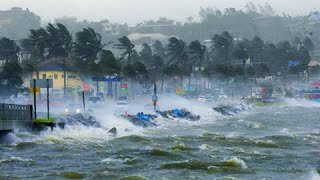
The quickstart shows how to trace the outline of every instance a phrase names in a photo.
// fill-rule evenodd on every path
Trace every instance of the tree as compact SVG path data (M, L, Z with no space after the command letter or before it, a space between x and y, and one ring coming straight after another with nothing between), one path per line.
M230 59L231 46L232 46L233 41L233 37L227 32L223 32L221 35L215 34L212 39L212 46L211 46L214 57L215 56L214 60L215 58L217 60L216 64L223 63L228 63Z
M304 39L303 42L304 47L310 52L314 53L314 48L315 48L313 43L311 39L307 37L307 38Z
M192 41L189 46L190 52L189 50L190 58L191 59L196 59L196 63L198 66L202 66L203 64L203 60L206 50L206 46L202 45L201 44L198 40L194 40L196 41Z
M179 66L181 71L180 78L181 76L181 85L182 87L183 75L184 74L186 74L191 67L189 66L188 65L188 58L186 50L187 47L185 42L182 40L175 37L171 37L170 39L169 37L169 43L167 46L167 54L166 54L169 60L168 65L172 65L174 64Z
M102 50L105 45L104 46L101 42L101 35L97 33L91 28L85 28L81 31L76 33L76 39L73 50L74 50L75 54L75 56L83 61L88 62L95 61L97 58L98 53Z
M168 64L172 64L177 63L175 64L183 65L186 61L185 57L186 57L187 54L186 49L186 43L182 40L175 37L171 37L170 39L169 37L169 43L167 46L167 54L166 54L169 60Z
M271 74L270 70L266 64L261 63L261 64L256 65L255 70L255 77L259 78L263 78L267 76L270 76Z
M196 41L192 41L189 46L189 58L191 62L192 60L192 66L194 65L200 68L201 67L203 67L203 60L206 50L206 46L202 45L201 44L198 40L194 40ZM198 89L198 73L196 76L196 92ZM191 74L190 72L189 79L189 88L191 84Z
M12 61L17 62L18 60L18 54L20 50L20 48L16 43L16 42L10 39L4 37L0 39L0 60L7 62Z
M248 51L247 47L246 47L244 42L240 42L236 44L233 50L232 54L234 58L241 60L241 63L244 68L246 61L246 59L250 58L249 57Z
M68 30L64 25L58 23L58 24L55 25L58 27L56 27L50 23L49 23L46 29L48 33L48 37L49 41L48 40L49 57L68 57L71 51L72 47L72 36Z
M107 50L102 50L101 54L101 58L99 62L98 61L98 65L101 69L101 73L105 75L109 75L118 74L120 73L121 68L119 63L114 56L114 55L111 51Z
M132 61L131 56L133 52L135 46L131 42L128 37L124 36L118 39L119 43L120 44L116 44L115 47L116 48L122 51L123 51L122 56L123 59L126 55L127 56L127 60L128 64L132 64Z
M264 41L260 38L260 37L256 36L250 41L248 41L248 54L250 54L250 58L251 62L256 62L254 63L260 62L262 61L262 57L263 51L265 47Z
M153 51L155 55L159 55L162 59L164 56L164 48L161 42L162 41L156 40L152 46L153 47Z
M30 34L28 38L30 42L33 45L34 49L32 52L35 53L34 57L40 57L40 58L43 62L45 59L45 52L48 46L49 38L49 36L47 32L44 28L40 28L36 30L32 29L30 30Z
M153 65L152 58L153 58L152 55L153 54L152 51L151 47L146 43L143 43L142 45L142 49L140 53L140 57L141 61L142 62L149 67Z
M1 94L9 95L13 94L17 94L21 88L22 83L23 85L22 76L22 69L18 62L10 61L11 62L6 62L2 68L2 70L0 74L0 88Z

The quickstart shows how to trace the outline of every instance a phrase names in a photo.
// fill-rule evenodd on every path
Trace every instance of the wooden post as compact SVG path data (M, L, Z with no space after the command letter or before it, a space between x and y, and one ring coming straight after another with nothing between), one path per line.
M49 102L49 79L47 79L47 117L49 121L50 116L49 113L50 113Z
M33 88L34 102L34 115L35 119L37 119L36 106L36 79L33 79L34 84Z
M85 92L83 91L82 93L83 105L84 111L85 109Z

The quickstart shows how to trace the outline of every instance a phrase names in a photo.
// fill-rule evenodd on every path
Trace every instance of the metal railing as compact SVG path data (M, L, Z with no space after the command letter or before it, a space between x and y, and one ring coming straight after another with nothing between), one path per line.
M26 105L6 104L0 104L0 130L7 130L22 129L30 127L32 123L32 113L33 115L32 109L32 105Z

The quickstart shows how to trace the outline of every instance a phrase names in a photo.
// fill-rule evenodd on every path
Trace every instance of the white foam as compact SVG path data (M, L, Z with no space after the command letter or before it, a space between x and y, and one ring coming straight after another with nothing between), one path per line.
M286 104L287 105L291 106L306 107L320 107L320 103L313 101L305 99L299 99L285 98L284 101Z
M316 170L314 170L308 174L306 178L306 179L311 180L320 180L320 176Z

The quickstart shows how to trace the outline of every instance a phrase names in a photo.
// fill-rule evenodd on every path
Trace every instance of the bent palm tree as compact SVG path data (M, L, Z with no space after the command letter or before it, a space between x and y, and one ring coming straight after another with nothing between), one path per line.
M116 44L115 47L116 48L123 51L122 56L123 59L126 56L128 56L127 60L128 62L128 64L132 64L131 56L133 52L135 46L131 42L128 37L124 36L118 39L119 43L120 44Z

